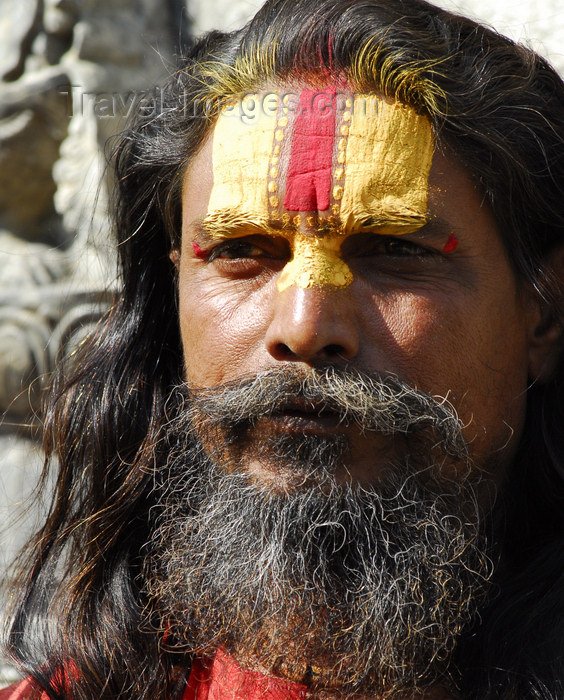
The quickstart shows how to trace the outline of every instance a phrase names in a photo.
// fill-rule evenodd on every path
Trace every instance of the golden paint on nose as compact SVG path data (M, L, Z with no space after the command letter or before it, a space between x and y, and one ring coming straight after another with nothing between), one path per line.
M313 286L332 287L347 287L353 280L353 275L347 264L341 259L340 248L343 238L337 233L332 233L323 237L315 236L305 236L297 232L294 237L292 244L293 255L291 261L284 267L277 284L279 292L293 285L306 289Z

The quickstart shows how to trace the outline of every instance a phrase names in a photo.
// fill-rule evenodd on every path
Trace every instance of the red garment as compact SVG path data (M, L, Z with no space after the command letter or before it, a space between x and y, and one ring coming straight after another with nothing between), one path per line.
M266 676L257 672L244 670L227 654L219 650L213 662L207 664L198 658L194 662L183 700L306 700L306 686ZM0 691L0 700L26 700L30 698L33 687L28 679ZM41 700L48 700L46 694L41 694Z
M30 681L26 679L16 684L4 689L0 690L0 700L24 700L30 697L33 687ZM41 700L48 700L46 695L42 693Z
M235 661L222 650L218 651L211 667L198 659L194 662L183 700L304 700L306 696L306 687L300 684L266 676L256 672L241 669Z

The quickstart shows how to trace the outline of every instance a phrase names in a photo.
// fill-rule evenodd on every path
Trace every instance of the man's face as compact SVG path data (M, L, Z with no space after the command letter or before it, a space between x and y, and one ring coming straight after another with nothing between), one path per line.
M214 387L278 367L350 367L366 372L394 375L421 391L447 399L456 409L475 464L501 475L512 457L522 428L527 381L529 320L524 296L510 265L491 212L466 171L452 158L433 149L432 134L424 119L405 108L376 99L378 108L368 122L345 110L328 122L319 115L305 118L279 111L273 118L245 124L232 115L220 117L219 123L187 170L184 180L182 246L178 256L180 321L187 383L193 387ZM295 405L282 414L261 419L260 434L345 434L350 448L345 470L354 481L375 482L383 465L405 457L406 442L375 432L364 432L306 405ZM257 455L252 438L245 443L244 468L259 481L284 482L273 460ZM303 103L303 91L294 92Z

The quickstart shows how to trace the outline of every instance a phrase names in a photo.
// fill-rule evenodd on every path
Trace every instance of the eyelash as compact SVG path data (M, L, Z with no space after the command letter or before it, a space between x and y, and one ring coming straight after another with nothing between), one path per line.
M265 255L265 251L251 242L234 240L235 241L226 241L216 246L207 253L206 260L207 262L211 262L214 260L218 259L221 254L230 251L237 252L237 250L241 251L241 249L247 249L247 253L247 254L236 256L235 254L233 258L227 258L234 260L238 257L261 257ZM250 255L248 251L253 248L259 251L259 255Z
M367 247L364 254L366 256L383 253L389 257L400 258L423 258L439 254L438 251L426 248L416 243L393 236L371 237L370 243ZM251 241L247 241L243 239L225 240L208 251L202 250L198 245L194 243L194 251L197 257L209 263L219 259L221 255L227 253L225 261L234 261L247 258L269 257L268 253L260 246Z
M395 237L393 238L390 237L383 240L382 245L386 253L392 256L399 257L424 257L435 254L434 252L420 245L407 240L402 240ZM400 249L394 251L393 248Z
M369 258L373 256L382 256L392 258L417 259L430 257L438 254L438 251L423 246L410 240L406 240L398 236L387 236L371 234L367 233L358 250L359 257Z

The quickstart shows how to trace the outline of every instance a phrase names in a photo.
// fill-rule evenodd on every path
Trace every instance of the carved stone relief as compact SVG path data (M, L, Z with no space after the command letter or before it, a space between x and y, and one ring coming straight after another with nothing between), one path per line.
M167 75L182 32L178 0L0 0L0 582L9 575L6 565L31 529L29 518L7 531L6 526L33 485L42 462L41 448L36 441L41 395L58 358L78 345L110 303L116 274L107 209L106 141L123 127L128 111L135 110L139 96L151 89Z

